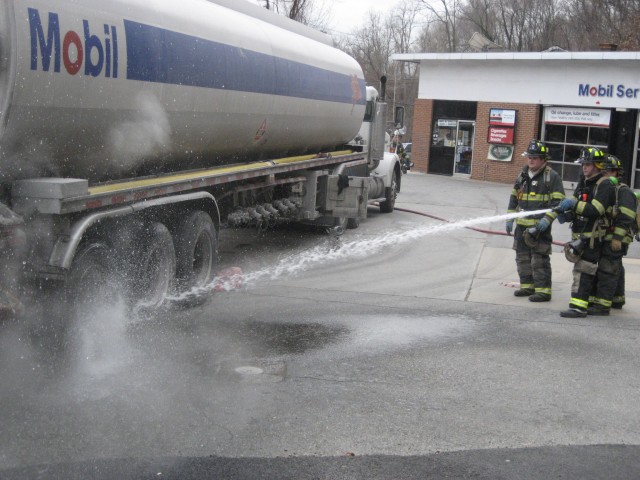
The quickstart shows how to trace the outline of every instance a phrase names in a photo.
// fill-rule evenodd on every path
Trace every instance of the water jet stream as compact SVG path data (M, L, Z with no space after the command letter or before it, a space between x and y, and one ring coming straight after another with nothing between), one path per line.
M261 281L293 277L317 265L333 262L347 258L352 259L368 257L384 248L409 242L422 237L447 233L455 230L517 218L539 215L551 211L549 208L540 210L511 213L492 216L460 220L439 225L420 226L406 231L382 233L376 237L345 242L341 241L329 246L322 244L300 253L289 255L279 260L277 264L254 272L244 273L240 279L235 277L215 278L210 284L195 288L176 296L168 297L168 301L182 301L207 294L214 290L219 291L231 291L236 289L240 281L246 289L254 286Z

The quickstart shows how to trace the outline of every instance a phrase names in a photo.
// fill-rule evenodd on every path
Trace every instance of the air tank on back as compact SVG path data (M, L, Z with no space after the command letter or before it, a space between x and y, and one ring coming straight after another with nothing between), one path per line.
M357 133L365 111L365 90L362 70L354 59L332 46L330 37L240 0L61 0L5 0L0 7L0 182L35 176L58 176L106 180L326 150L350 141Z

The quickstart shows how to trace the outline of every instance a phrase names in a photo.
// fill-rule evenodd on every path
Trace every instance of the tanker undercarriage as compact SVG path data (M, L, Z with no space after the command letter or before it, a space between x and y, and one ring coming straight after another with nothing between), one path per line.
M17 182L13 192L16 211L28 219L26 236L30 241L25 257L29 259L29 277L64 286L64 296L68 303L81 307L122 297L128 308L155 308L165 303L168 296L176 298L190 291L209 292L218 261L218 235L221 228L254 228L261 230L286 222L299 222L326 227L335 234L345 227L355 228L366 215L371 178L348 174L366 172L366 159L362 154L348 151L336 156L314 155L290 162L283 159L280 166L245 165L237 169L224 167L157 177L152 182L135 180L88 187L87 180L67 179L36 179Z

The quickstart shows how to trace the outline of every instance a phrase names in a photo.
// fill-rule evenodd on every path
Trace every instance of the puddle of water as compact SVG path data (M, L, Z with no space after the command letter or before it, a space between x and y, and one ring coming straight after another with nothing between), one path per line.
M348 334L348 329L342 325L318 323L320 322L306 323L264 322L253 321L248 323L245 332L248 340L272 353L281 354L300 354L310 350L321 349L328 345L336 342Z

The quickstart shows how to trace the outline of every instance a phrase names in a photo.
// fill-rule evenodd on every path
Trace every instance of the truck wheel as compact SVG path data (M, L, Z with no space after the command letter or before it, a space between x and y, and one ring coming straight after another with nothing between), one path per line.
M185 291L195 287L202 287L208 284L212 279L217 258L217 237L214 224L210 216L205 211L194 211L179 221L173 233L173 237L176 253L176 275L179 289Z
M108 261L110 249L104 242L96 241L81 246L76 253L65 284L66 301L80 307L103 303L114 299L111 278L111 272Z
M336 217L335 219L334 226L342 228L342 230L346 230L349 220L347 217Z
M392 213L394 209L395 205L396 198L398 193L398 185L397 174L395 173L393 174L391 186L385 189L385 200L380 203L380 211L383 213Z
M335 219L335 226L340 227L344 230L349 229L354 229L358 228L360 223L360 218L355 218L339 217Z
M147 308L152 308L160 306L174 285L176 266L176 256L172 237L168 229L161 223L155 222L148 225L145 229L141 243L130 258L132 260L129 271L129 293L131 302L137 306Z
M360 223L360 218L356 218L349 218L347 222L347 228L350 229L355 229L359 227Z

